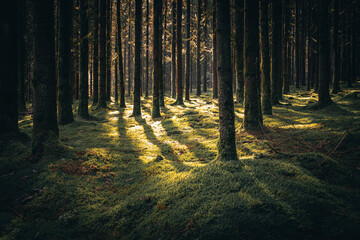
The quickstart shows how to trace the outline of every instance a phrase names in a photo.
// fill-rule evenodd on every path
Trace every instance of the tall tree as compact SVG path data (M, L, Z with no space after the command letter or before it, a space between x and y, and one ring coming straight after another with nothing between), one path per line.
M18 19L17 24L18 24L17 28L18 36L17 42L18 46L18 50L17 52L18 56L17 58L18 70L17 74L18 78L18 109L20 113L23 113L27 111L25 97L25 49L26 51L25 44L25 20L26 16L25 1L18 1Z
M141 100L140 102L141 94L141 61L140 57L141 53L141 43L142 21L142 0L135 0L135 60L134 77L134 81L133 100L134 98L133 107L133 111L132 116L136 117L137 116L141 116Z
M216 3L214 0L213 7L213 30L212 41L213 47L212 48L213 53L212 57L213 59L212 68L212 79L213 95L213 99L217 99L218 97L218 88L217 69L217 60L216 41L216 15L217 17L216 10Z
M176 98L176 0L173 0L172 5L172 39L171 58L171 94L172 98Z
M204 42L204 46L203 67L204 68L203 75L203 82L202 89L203 87L203 92L207 92L207 65L208 61L207 56L208 58L207 50L208 27L208 22L208 5L208 0L204 0L204 25L203 23L204 34L203 36L205 40Z
M270 63L269 40L269 29L268 14L268 10L269 0L261 0L261 13L260 18L261 34L261 86L262 92L261 96L262 104L262 108L263 114L268 115L272 115L271 94L270 68Z
M153 41L153 62L154 66L153 71L153 89L152 112L152 118L154 119L160 117L160 108L159 89L160 85L159 84L160 78L159 74L160 74L160 64L161 59L160 50L161 47L160 42L160 36L161 38L160 31L162 3L162 0L154 0L153 9L154 14L153 25L154 34Z
M244 36L244 10L243 12L244 4L244 0L239 0L235 1L235 10L236 12L235 17L236 25L235 23L236 29L236 33L235 37L236 43L235 47L236 47L236 80L237 78L236 98L237 102L242 103L244 99L244 71L243 73L244 65L243 48L244 40L243 42Z
M296 88L299 88L300 86L300 44L300 19L299 21L300 15L300 5L299 0L296 0L295 4L296 8L295 17L296 18L295 25L296 30L295 31L295 52L296 50L295 56L296 60L295 61L295 65L296 71L295 75L296 81L295 79L296 84Z
M244 51L245 61L245 82L244 117L244 126L245 130L250 131L260 131L263 123L261 110L260 91L260 76L259 72L260 67L259 62L259 0L245 0L245 35L244 39L245 43Z
M340 46L338 45L339 35L339 0L334 0L334 21L333 46L333 54L334 58L333 63L333 87L332 92L333 94L337 94L340 89L339 83L340 81Z
M5 5L8 7L1 7L0 10L0 72L0 100L2 104L0 111L0 137L7 133L10 134L18 132L18 122L17 77L17 54L13 54L17 52L17 28L18 14L17 1L10 1Z
M120 93L120 108L124 108L126 107L125 98L125 86L123 61L122 48L122 40L121 13L121 0L118 0L117 5L117 28L118 26L117 35L118 40L117 44L118 54L119 74L120 82L119 81Z
M93 32L94 30L93 37L93 76L94 80L93 87L93 106L94 106L98 103L99 99L99 90L98 86L99 81L98 70L99 64L98 66L99 60L99 43L99 0L94 0L93 12L94 16L94 25Z
M191 65L190 52L190 24L191 19L190 15L191 15L190 7L191 9L190 0L186 0L186 56L185 75L185 100L190 100L190 69Z
M112 54L112 46L111 42L112 30L112 0L107 0L106 3L106 100L109 101L111 100L111 74Z
M160 90L159 91L160 103L160 107L164 107L165 106L164 93L165 87L164 80L164 76L163 57L163 37L162 39L163 33L163 19L165 19L167 10L167 2L165 2L165 13L163 17L161 17L160 22L160 54L161 58L160 63L160 67L159 80L160 78L159 86ZM166 20L164 20L165 26L166 24ZM162 7L161 10L162 12ZM164 33L165 35L165 32Z
M328 15L328 4L329 4L327 0L319 0L319 8L320 6L319 19L319 88L318 101L317 106L320 108L325 107L332 103L329 92L330 70L329 53L329 38Z
M220 137L218 147L218 154L217 159L222 161L237 160L237 155L235 137L235 119L232 84L232 74L230 54L231 54L230 41L231 30L230 29L230 0L216 0L217 14L216 23L217 49L217 70L219 82L219 127Z
M73 122L74 120L72 108L71 81L70 63L71 59L71 47L72 25L72 0L60 0L62 1L57 1L58 5L59 16L58 35L58 88L58 118L60 124L67 124Z
M274 105L279 103L280 95L281 90L279 90L280 85L282 77L281 78L282 62L282 4L281 0L272 0L272 15L273 19L272 24L272 52L271 56L272 60L271 69L271 101Z
M79 97L80 101L79 102L78 113L80 117L85 118L89 118L88 105L88 80L89 82L88 74L88 60L89 56L88 51L88 26L89 22L88 13L88 0L80 0L80 61L79 59L80 67L80 76Z
M100 48L100 71L99 92L99 99L98 103L97 108L105 108L107 107L106 100L106 0L99 0L99 20L100 34L99 38Z
M146 61L145 86L145 98L148 98L149 96L149 59L149 28L150 24L149 17L149 0L146 0Z
M177 66L176 73L176 100L175 104L181 105L185 104L183 102L183 81L182 76L183 72L182 63L182 0L177 0L176 12L176 29L177 27L176 36L176 44L177 56L176 61Z
M202 7L201 8L202 2L202 0L198 0L197 19L197 51L196 70L196 87L197 85L196 95L199 96L201 95L201 69L200 71L201 61L201 25Z
M34 92L33 99L33 127L32 150L32 154L41 157L44 151L48 146L58 142L59 133L57 121L56 87L55 70L55 44L54 39L55 35L54 30L54 1L33 1L34 19L34 50L35 48L34 55L35 64L34 68L33 87Z

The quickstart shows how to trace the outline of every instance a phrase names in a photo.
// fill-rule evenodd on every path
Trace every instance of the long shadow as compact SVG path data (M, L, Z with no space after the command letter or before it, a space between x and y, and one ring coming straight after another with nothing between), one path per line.
M212 160L216 155L216 153L209 151L207 147L203 144L198 141L190 139L186 134L182 133L178 127L174 125L173 121L171 119L168 119L161 121L161 123L163 127L166 131L168 136L173 139L178 141L183 144L187 146L190 152L194 153L197 158L201 159ZM197 150L199 151L195 151L195 149Z

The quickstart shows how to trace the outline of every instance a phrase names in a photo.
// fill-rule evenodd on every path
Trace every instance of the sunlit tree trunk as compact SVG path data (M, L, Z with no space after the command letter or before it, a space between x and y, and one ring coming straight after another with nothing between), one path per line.
M161 47L160 42L160 28L161 20L162 0L154 0L153 9L154 14L153 25L154 34L153 39L153 62L154 66L153 73L153 88L152 111L152 117L153 119L161 117L160 112L160 107L159 90L160 84L159 86L160 76L159 77L160 69L160 63L161 59L160 50Z
M122 49L122 30L121 23L122 25L121 18L121 0L118 0L117 5L117 18L118 36L118 40L117 44L118 52L119 75L119 80L120 80L119 84L120 100L120 108L124 108L126 107L125 98L125 88L124 71L124 67Z
M176 0L173 0L172 9L172 45L171 50L172 48L171 57L171 94L172 98L176 98Z
M201 62L201 21L202 9L201 4L202 6L202 0L198 0L197 19L197 52L196 71L196 87L197 87L196 91L196 95L199 96L201 95L201 68L200 70Z
M191 4L190 6L190 0L186 0L186 56L185 75L185 100L190 100L190 68L191 64L190 55L190 20L191 22L190 13Z
M222 161L237 160L237 155L235 139L235 118L233 97L232 80L231 58L229 57L231 53L230 42L231 35L230 22L230 0L216 0L217 14L216 23L217 51L217 69L219 84L219 127L220 137L218 145L218 152L217 159Z
M214 2L213 5L213 35L212 39L213 47L212 52L213 50L213 57L212 55L213 60L212 67L212 79L213 95L213 99L217 99L218 97L218 88L217 69L217 60L216 41L216 15L217 17L216 10L216 2Z
M141 35L142 28L141 30L142 24L142 0L135 0L135 60L134 65L135 63L134 72L134 82L133 99L134 97L133 106L133 111L132 116L136 117L137 116L141 116L141 108L140 104L141 90L141 61L140 57L141 51Z
M106 100L110 102L111 96L111 74L112 54L111 40L112 24L112 0L107 0L106 3L106 53Z
M98 89L99 77L98 70L99 64L98 66L99 60L99 53L99 24L99 0L94 0L94 7L93 11L94 17L94 22L93 35L94 33L93 40L93 80L94 78L93 87L93 106L94 106L98 103L99 97L99 87Z

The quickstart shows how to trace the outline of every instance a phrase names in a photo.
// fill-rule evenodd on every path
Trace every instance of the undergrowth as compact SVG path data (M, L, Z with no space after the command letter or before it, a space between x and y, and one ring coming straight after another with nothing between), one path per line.
M142 118L131 118L132 107L128 98L128 108L122 110L113 102L107 110L98 111L91 107L90 114L95 117L92 121L77 119L74 123L60 127L61 144L58 152L47 152L39 164L31 164L29 160L29 142L11 141L2 146L0 174L1 195L0 200L0 239L355 239L360 233L360 180L359 175L360 101L357 97L347 98L354 90L346 90L332 96L335 104L318 111L307 110L305 106L316 101L316 93L299 90L285 96L280 105L274 107L272 116L265 116L263 132L251 135L242 130L243 107L236 103L238 162L215 162L218 133L218 109L216 100L212 100L210 94L185 102L185 106L169 106L174 101L166 97L166 108L162 108L162 118L154 122L151 118L151 99L142 99ZM31 135L32 127L32 117L29 113L18 122L22 131Z

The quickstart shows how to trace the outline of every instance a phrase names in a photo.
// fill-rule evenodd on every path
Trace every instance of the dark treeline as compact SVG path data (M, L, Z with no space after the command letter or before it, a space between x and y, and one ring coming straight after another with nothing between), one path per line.
M318 101L312 108L321 108L333 103L329 93L337 94L341 89L340 84L345 84L350 88L360 77L360 40L357 30L360 20L359 14L360 2L355 0L259 0L99 0L56 0L52 1L18 0L1 9L0 96L1 100L0 121L0 134L18 132L18 115L27 112L26 102L32 103L33 124L32 154L40 156L49 140L58 140L59 133L58 124L67 124L74 121L75 101L79 118L89 119L89 97L93 110L106 108L111 100L122 108L126 107L125 98L131 96L133 103L133 116L141 116L141 97L153 97L152 115L154 119L160 117L165 95L174 98L174 104L182 105L195 93L198 97L212 88L213 98L219 100L220 130L219 159L236 159L234 117L234 93L237 102L245 105L244 128L248 130L261 131L263 115L272 115L272 105L281 104L283 96L295 88L305 87L318 93Z

